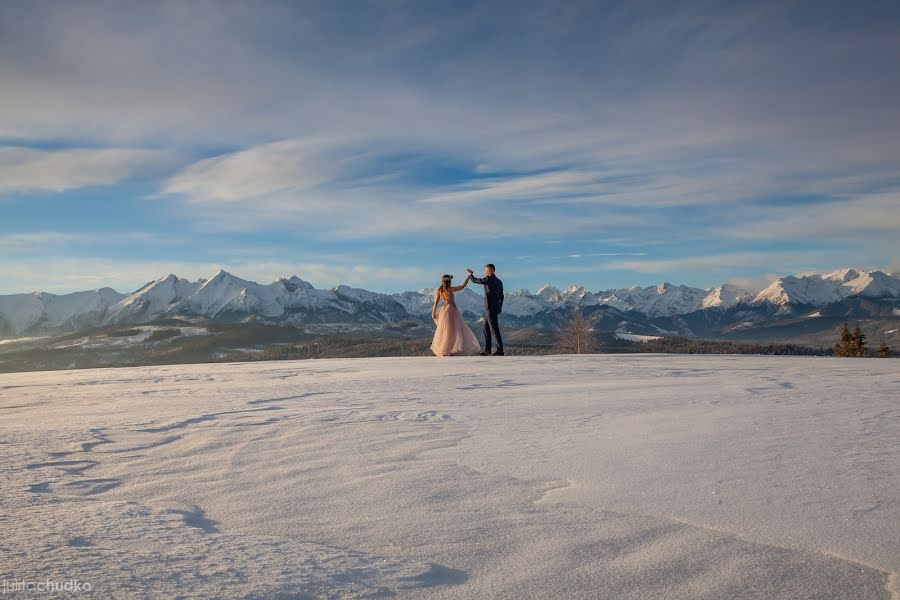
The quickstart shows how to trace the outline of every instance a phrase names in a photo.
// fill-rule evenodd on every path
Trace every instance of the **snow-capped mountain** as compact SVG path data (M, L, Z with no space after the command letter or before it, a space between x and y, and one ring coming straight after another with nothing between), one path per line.
M149 283L109 307L108 315L104 320L108 322L137 322L151 319L165 312L168 307L192 295L201 286L201 282L191 282L185 279L180 279L172 273L166 277Z
M654 287L634 287L622 290L611 290L600 295L602 303L624 310L633 310L649 316L670 316L692 312L701 308L705 298L710 292L702 289L666 283L662 283Z
M63 330L75 330L100 324L110 307L122 300L126 296L108 287L62 295L57 295L41 292L0 296L0 337L9 337L19 335L30 330L39 331L58 329Z
M726 283L710 291L704 298L702 302L702 308L716 308L727 309L742 303L747 303L751 301L754 296L750 292L740 287L733 284Z
M368 322L386 322L409 317L407 311L390 296L344 286L328 290L320 290L295 276L265 285L240 278L221 269L210 278L192 282L172 274L148 283L129 295L120 294L109 288L56 296L48 293L18 294L0 297L0 335L8 337L53 331L61 331L108 324L141 323L168 317L180 317L237 321L249 319L271 320L289 323Z
M768 303L782 308L792 305L803 305L817 307L853 296L860 296L869 298L900 297L900 279L879 271L860 271L853 269L842 269L831 273L781 277L774 281L754 298L753 303Z
M210 278L191 281L171 275L149 282L127 296L109 288L59 295L40 292L0 296L0 338L64 331L109 324L147 323L156 319L174 317L196 320L242 321L251 320L297 324L348 323L384 323L411 320L429 323L435 289L384 294L341 285L331 289L319 289L298 277L283 278L269 284L259 284L220 270ZM790 315L852 298L900 300L900 277L880 271L842 269L829 273L781 277L756 295L729 283L709 290L665 283L654 286L591 291L575 284L562 290L546 285L533 294L525 289L508 292L503 309L509 323L519 326L551 326L575 308L606 311L604 319L644 320L650 331L662 326L685 330L685 323L698 321L687 315L701 314L704 322L735 319L741 323L762 321L774 315ZM470 286L456 295L456 301L463 313L474 320L484 311L479 286Z
M392 320L407 313L398 303L389 296L341 285L330 290L320 290L296 276L265 285L240 278L221 269L210 278L192 283L172 275L148 284L110 309L110 321L121 322L129 317L144 321L164 316L183 316L227 320L242 320L249 317L295 322L328 322L332 317L343 323L358 315L375 322Z

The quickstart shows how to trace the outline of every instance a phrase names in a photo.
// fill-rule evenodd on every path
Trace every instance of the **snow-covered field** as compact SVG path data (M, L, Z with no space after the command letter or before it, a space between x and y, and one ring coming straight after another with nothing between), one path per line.
M4 482L0 496L0 580L77 580L90 584L95 597L317 598L324 597L521 598L889 598L900 591L900 361L790 357L609 355L584 357L402 358L208 364L0 375L0 463Z

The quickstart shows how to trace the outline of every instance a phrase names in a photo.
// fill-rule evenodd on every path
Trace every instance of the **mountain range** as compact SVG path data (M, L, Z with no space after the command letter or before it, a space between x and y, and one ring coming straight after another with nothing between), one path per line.
M655 286L592 291L574 285L562 290L547 285L534 292L522 289L506 293L504 319L509 327L557 327L575 308L580 308L599 329L640 334L698 336L738 335L776 323L824 317L900 317L900 274L875 270L843 269L830 272L778 278L756 294L728 282L712 290L664 283ZM0 339L68 332L96 326L147 323L167 317L196 321L244 322L249 321L298 325L346 324L381 325L411 321L429 325L434 289L384 294L341 285L330 289L319 289L296 276L261 285L221 270L209 278L191 281L172 274L150 282L126 295L108 287L62 295L40 292L0 296ZM471 321L479 318L483 308L479 287L474 286L457 294L457 304Z

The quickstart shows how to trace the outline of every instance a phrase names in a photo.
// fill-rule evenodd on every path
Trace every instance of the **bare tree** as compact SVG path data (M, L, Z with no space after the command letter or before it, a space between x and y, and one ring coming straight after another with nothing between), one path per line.
M561 353L587 354L595 352L596 348L594 333L590 323L584 316L581 309L574 309L568 321L563 325L559 331L558 340L558 346Z

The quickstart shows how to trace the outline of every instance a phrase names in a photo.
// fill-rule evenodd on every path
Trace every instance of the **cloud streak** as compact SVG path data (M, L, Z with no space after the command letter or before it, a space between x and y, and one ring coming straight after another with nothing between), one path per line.
M60 150L42 150L23 147L6 146L0 148L0 193L46 191L58 192L90 186L113 184L143 171L159 167L169 158L162 151L124 148L94 149L79 148Z

